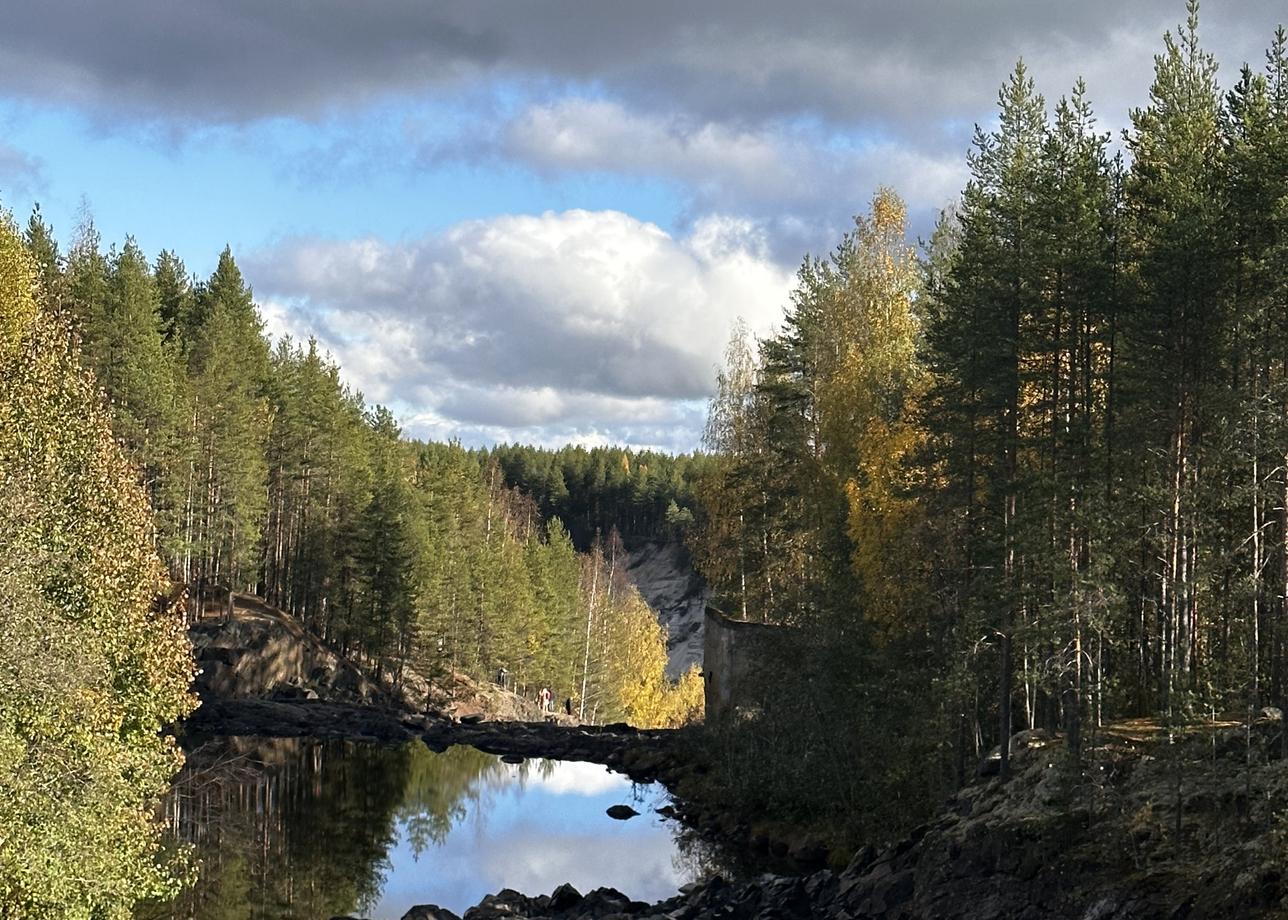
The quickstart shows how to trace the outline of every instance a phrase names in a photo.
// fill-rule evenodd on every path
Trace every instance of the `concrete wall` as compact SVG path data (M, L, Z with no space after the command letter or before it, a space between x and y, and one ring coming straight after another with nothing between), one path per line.
M783 638L786 627L730 619L708 606L705 613L703 671L705 683L705 717L708 723L714 724L727 719L738 711L759 707L763 702L758 691L763 682L757 677L774 666L773 640Z

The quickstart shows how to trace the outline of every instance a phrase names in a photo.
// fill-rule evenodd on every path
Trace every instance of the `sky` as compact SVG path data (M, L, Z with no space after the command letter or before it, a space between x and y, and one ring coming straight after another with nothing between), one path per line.
M1154 55L1186 13L1181 0L1012 0L784 3L778 0L488 3L354 0L45 0L8 9L0 36L0 202L22 222L36 201L64 243L88 216L107 243L133 236L149 255L171 248L201 277L228 244L252 287L271 336L316 337L368 401L389 405L409 436L467 443L618 444L682 451L697 448L716 369L735 320L766 336L780 323L802 257L829 252L883 184L909 202L910 239L924 238L968 178L966 159L975 125L991 126L998 88L1021 57L1052 103L1084 77L1104 131L1121 134L1132 107L1146 105ZM1207 0L1200 29L1228 87L1245 61L1259 68L1276 25L1288 19L1283 0Z

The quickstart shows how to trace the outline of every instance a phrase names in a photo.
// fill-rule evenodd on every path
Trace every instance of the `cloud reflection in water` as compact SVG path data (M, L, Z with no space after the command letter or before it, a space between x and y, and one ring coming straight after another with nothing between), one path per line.
M596 887L613 887L638 900L654 901L671 896L691 877L678 859L673 830L652 811L666 802L665 792L658 786L641 787L594 764L540 761L504 769L483 786L466 819L457 823L441 842L428 848L416 859L402 822L398 842L388 854L389 866L379 901L365 913L374 920L398 920L412 906L431 902L460 913L489 893L510 887L531 895L550 893L556 886L568 881L584 893ZM609 819L605 809L617 803L630 803L642 814L626 822Z

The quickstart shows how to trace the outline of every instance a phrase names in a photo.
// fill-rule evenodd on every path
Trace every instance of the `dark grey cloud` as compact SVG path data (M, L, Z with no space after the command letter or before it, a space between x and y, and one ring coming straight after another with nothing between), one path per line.
M0 83L7 91L196 122L245 120L272 115L305 115L390 93L422 93L487 78L586 83L656 111L688 111L706 119L739 122L804 114L933 134L952 129L953 120L976 118L1017 56L1048 65L1058 92L1081 70L1099 79L1101 98L1113 97L1122 83L1137 84L1150 62L1115 58L1124 48L1157 48L1159 33L1185 16L1180 0L1090 0L1080 3L987 0L980 2L824 0L801 5L769 0L663 1L645 4L579 2L437 4L414 0L356 3L345 0L224 0L119 0L110 4L47 0L9 9L0 36ZM1210 3L1204 13L1207 35L1231 71L1244 59L1258 60L1275 23L1287 17L1281 0Z
M41 160L5 142L0 139L0 207L4 204L6 197L15 198L28 198L43 191L46 184L43 164Z

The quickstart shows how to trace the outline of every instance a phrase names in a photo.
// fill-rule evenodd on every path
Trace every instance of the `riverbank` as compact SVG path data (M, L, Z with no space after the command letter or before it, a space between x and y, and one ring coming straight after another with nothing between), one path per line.
M1131 723L1103 731L1074 765L1062 740L1043 733L1022 733L1013 739L1012 777L981 776L949 799L938 816L889 847L860 849L844 868L772 873L735 883L717 876L657 904L635 903L608 889L583 895L567 888L539 897L501 890L465 913L466 920L518 917L594 920L611 916L689 920L722 917L946 918L952 920L1065 917L1118 920L1283 916L1288 908L1282 857L1288 826L1281 809L1288 800L1288 761L1283 760L1282 720L1274 713L1249 725L1207 725L1169 734L1153 724ZM604 756L628 771L634 758L623 754L632 739L640 741L639 751L675 742L611 729L603 731L603 748L590 740L567 744L564 752ZM466 726L436 736L470 738L484 743L514 728ZM673 767L664 759L637 774L664 778ZM407 919L454 916L427 905ZM533 745L544 730L520 731Z
M640 782L660 781L676 800L669 812L722 851L741 858L752 867L735 881L717 877L654 905L628 901L616 893L545 895L498 892L465 914L473 920L506 917L597 918L614 914L644 917L793 916L982 920L1071 916L1095 919L1283 916L1288 909L1282 857L1288 825L1281 813L1288 796L1288 761L1283 760L1283 721L1271 710L1250 724L1215 723L1169 732L1149 723L1125 723L1097 731L1075 765L1061 738L1026 732L1012 738L1013 774L1005 783L987 771L949 798L935 818L889 846L850 853L831 852L806 829L767 822L763 815L731 813L712 804L719 800L710 744L700 729L640 731L625 725L591 726L484 718L485 713L425 714L402 706L276 698L210 699L188 719L182 731L192 736L244 736L342 739L396 745L418 740L437 752L459 744L508 758L580 761L602 765ZM422 912L408 917L451 916Z

